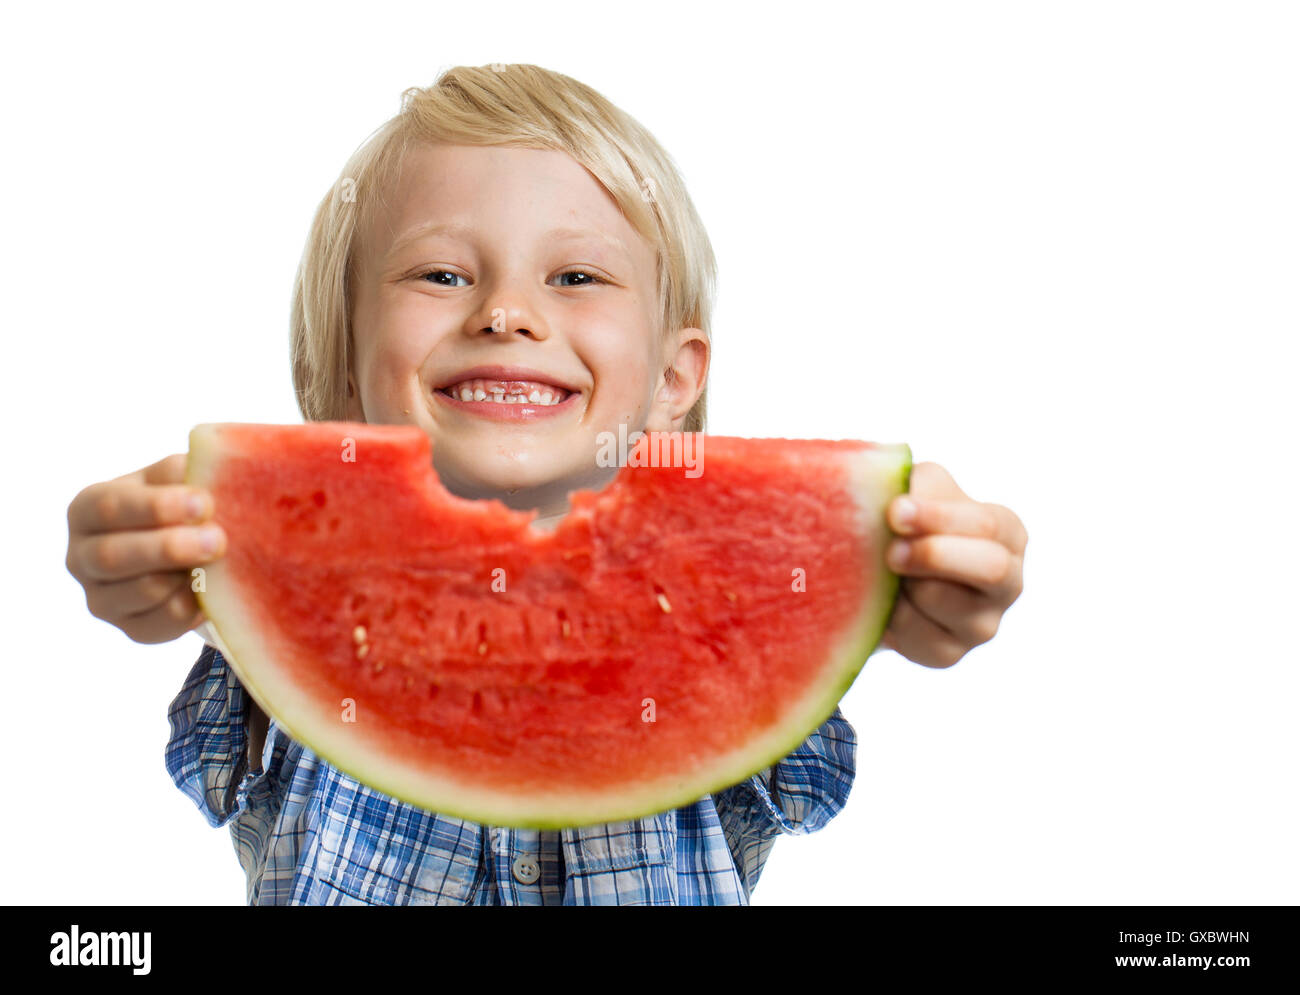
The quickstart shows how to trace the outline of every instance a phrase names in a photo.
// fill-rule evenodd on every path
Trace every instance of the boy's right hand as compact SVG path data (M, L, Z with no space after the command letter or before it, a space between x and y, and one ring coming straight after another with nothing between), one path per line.
M220 526L207 522L213 511L212 496L205 490L185 485L186 453L172 455L139 471L87 487L76 496L68 508L69 540L66 567L85 589L87 605L93 615L116 626L135 642L154 644L176 639L205 620L193 592L191 570L218 558L225 553L226 537Z

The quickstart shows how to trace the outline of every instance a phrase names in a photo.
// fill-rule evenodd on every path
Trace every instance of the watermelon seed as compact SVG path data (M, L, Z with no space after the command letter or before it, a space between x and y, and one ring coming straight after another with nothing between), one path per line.
M365 643L367 638L367 634L364 626L359 625L355 627L353 634L353 640L358 644Z
M734 603L737 599L737 595L733 592L728 591L724 594L730 602Z
M659 605L664 613L671 613L671 606L665 594L661 592L657 594L657 598Z
M356 647L356 653L357 659L363 659L367 654L370 646L364 642Z
M570 622L566 619L562 621L562 634L565 639L570 635Z
M374 665L373 672L377 674L383 670L384 666L383 662L377 660Z
M478 646L478 651L479 655L484 655L487 650L487 644L484 642L480 642Z

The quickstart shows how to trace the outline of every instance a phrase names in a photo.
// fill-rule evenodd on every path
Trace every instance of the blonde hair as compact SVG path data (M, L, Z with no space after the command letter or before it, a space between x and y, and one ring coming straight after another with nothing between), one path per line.
M297 403L306 421L346 419L348 374L353 360L351 308L358 257L358 241L384 203L384 191L391 190L407 150L424 143L561 150L588 169L612 196L633 228L655 248L660 333L696 326L712 343L711 317L716 289L716 263L710 241L672 159L646 129L591 88L567 76L529 64L448 68L430 88L411 87L402 93L400 112L375 131L349 159L339 178L318 206L294 284L291 312L291 361ZM706 387L684 419L683 431L705 430Z

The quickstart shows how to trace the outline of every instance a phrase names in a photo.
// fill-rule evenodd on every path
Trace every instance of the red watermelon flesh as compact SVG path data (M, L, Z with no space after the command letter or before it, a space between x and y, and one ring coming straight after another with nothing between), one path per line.
M571 494L571 510L552 532L531 526L536 513L455 497L442 487L433 471L430 441L420 428L328 422L294 426L223 424L198 426L190 435L188 482L211 490L228 553L206 569L199 599L226 658L248 691L288 734L363 783L422 808L501 826L555 828L631 819L685 805L763 770L790 752L830 716L882 635L897 596L898 578L885 566L885 507L909 485L910 449L862 442L696 436L699 471L650 465L648 436L605 489Z

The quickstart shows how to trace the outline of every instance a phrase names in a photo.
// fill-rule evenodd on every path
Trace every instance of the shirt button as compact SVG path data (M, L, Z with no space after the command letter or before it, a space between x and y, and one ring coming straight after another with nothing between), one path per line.
M519 856L512 862L512 873L516 880L524 884L531 884L537 881L540 875L540 867L537 860L528 856Z

